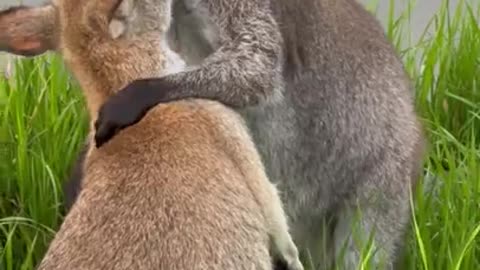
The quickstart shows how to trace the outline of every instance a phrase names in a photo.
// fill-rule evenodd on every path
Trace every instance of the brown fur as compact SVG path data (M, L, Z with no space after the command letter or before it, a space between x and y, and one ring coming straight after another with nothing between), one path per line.
M268 180L258 154L242 119L237 113L214 101L198 100L186 100L158 106L136 125L124 130L101 148L90 147L85 163L83 186L79 196L54 239L38 269L272 269L270 254L272 248L292 269L303 270L298 257L298 252L288 232L286 220L276 189ZM115 90L140 77L165 74L170 70L171 53L158 34L145 33L132 39L114 41L109 34L109 17L118 0L89 1L61 0L54 4L60 19L59 49L85 92L90 115L95 117L100 106ZM21 18L33 24L38 22L29 19L40 16L38 8L24 9L31 14ZM18 17L13 13L6 13L0 20L15 21ZM164 26L170 23L170 15L158 19ZM33 33L39 39L42 33ZM37 44L45 43L38 39Z

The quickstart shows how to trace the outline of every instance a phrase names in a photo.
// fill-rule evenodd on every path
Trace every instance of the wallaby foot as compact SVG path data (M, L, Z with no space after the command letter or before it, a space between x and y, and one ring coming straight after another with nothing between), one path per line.
M286 214L285 214L276 188L270 183L269 186L270 199L265 207L267 207L267 218L271 219L270 221L271 227L270 229L275 251L277 256L282 259L290 270L303 270L304 268L300 260L300 254L289 232Z
M304 268L300 260L299 252L289 233L285 233L277 234L274 240L277 250L278 254L284 261L289 270L303 270Z

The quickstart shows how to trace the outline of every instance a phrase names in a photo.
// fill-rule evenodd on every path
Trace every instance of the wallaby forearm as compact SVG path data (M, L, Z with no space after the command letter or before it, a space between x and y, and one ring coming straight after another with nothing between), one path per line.
M265 102L273 102L281 98L283 86L281 82L283 58L283 42L278 26L273 18L264 12L252 12L244 14L251 17L237 26L232 24L230 36L227 40L216 52L211 55L197 68L187 71L170 75L160 78L152 78L142 82L138 82L131 86L137 90L141 90L148 101L148 107L164 102L194 97L215 100L236 108L259 105Z
M253 42L245 41L232 48L224 47L207 60L200 68L185 72L171 75L161 79L173 85L173 91L167 92L160 102L191 97L202 98L216 100L232 107L239 108L258 105L265 102L273 101L282 96L281 73L280 63L281 53L279 48L260 48ZM265 50L271 50L269 54L264 53Z

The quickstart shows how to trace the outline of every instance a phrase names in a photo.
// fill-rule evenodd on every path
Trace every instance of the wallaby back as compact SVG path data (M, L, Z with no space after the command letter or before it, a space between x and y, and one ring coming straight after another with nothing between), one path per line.
M288 232L287 223L277 191L268 180L259 156L242 119L233 111L217 102L202 100L185 100L158 106L136 125L123 131L101 148L90 147L83 169L85 178L79 196L54 239L38 269L272 269L271 252L275 252L292 270L303 269L298 257L298 252ZM84 90L90 115L95 118L99 107L115 91L134 79L173 72L183 65L168 48L158 33L143 32L134 37L115 40L109 35L109 23L113 12L118 4L118 0L95 1L60 0L53 3L60 24L58 48ZM170 1L164 1L164 15L157 18L164 30L168 28ZM22 19L35 18L37 9L23 9L34 15ZM7 13L5 20L15 21L15 13Z

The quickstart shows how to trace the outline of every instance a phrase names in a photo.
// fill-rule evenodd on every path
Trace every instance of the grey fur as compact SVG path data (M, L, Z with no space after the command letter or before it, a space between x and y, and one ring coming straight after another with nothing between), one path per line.
M400 60L376 19L354 0L244 0L176 0L170 37L172 45L194 68L187 72L170 75L164 78L179 85L178 91L171 93L171 99L192 96L214 99L237 108L247 121L267 169L269 177L280 189L296 243L302 247L313 247L320 236L323 220L332 218L334 227L323 258L316 253L317 262L327 266L333 251L338 255L342 241L348 241L344 262L348 270L358 263L359 254L349 235L349 222L353 220L357 207L362 211L363 238L367 239L371 229L376 229L375 238L378 249L374 260L386 259L387 269L392 266L409 220L409 188L415 184L423 158L423 135L414 110L411 85ZM207 56L203 61L199 62L199 56ZM217 33L213 39L211 33Z

